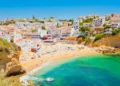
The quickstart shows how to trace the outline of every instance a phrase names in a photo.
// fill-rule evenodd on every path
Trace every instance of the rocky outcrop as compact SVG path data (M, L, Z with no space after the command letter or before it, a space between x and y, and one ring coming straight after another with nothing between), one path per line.
M5 76L15 75L26 71L23 71L22 67L21 66L19 61L19 57L21 53L21 48L17 46L13 43L9 43L5 40L0 39L0 70L2 70L4 72Z
M103 45L112 47L116 48L120 48L120 35L115 35L117 36L111 36L105 37L93 43L93 46L99 46Z

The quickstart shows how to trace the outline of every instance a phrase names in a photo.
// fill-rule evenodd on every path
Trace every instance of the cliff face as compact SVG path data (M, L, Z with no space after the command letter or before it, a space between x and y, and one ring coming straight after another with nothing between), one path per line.
M25 72L21 70L23 70L19 62L19 57L21 52L21 48L17 46L13 43L8 43L6 40L0 39L0 69L5 75L6 76L14 75L20 73Z
M118 48L120 48L120 34L119 34L115 36L111 36L105 37L93 43L93 46L97 46L104 45L113 47Z

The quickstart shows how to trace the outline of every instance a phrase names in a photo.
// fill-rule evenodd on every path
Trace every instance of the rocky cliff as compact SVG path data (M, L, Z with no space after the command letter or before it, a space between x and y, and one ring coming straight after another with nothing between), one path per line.
M19 62L19 57L21 52L21 48L18 46L17 46L13 43L8 43L6 40L0 39L0 69L5 75L6 76L14 75L24 72Z
M120 34L119 34L115 36L108 36L101 39L93 43L93 46L97 46L104 45L113 47L118 48L120 48Z

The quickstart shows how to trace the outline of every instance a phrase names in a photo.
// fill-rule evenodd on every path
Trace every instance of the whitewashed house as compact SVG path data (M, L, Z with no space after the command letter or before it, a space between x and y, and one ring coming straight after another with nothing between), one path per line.
M100 17L98 18L93 20L93 25L96 26L102 26L105 22L105 17Z
M112 28L107 28L106 30L105 28L104 34L112 34Z
M7 40L9 43L11 39L11 38L8 32L6 32L2 30L0 30L0 38Z
M75 19L73 23L71 32L71 36L78 36L79 34L79 26L80 20L79 19Z
M42 38L43 37L46 35L47 35L47 30L38 29L38 32Z
M90 23L83 23L83 27L91 27L93 25Z
M120 22L112 22L111 25L112 28L120 28Z

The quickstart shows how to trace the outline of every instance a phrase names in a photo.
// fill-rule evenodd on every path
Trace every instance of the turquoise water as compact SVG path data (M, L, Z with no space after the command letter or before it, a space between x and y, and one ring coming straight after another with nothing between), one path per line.
M36 82L41 86L120 86L120 56L110 56L98 55L96 56L86 56L74 59L64 63L60 64L56 66L54 66L50 65L50 66L45 68L42 70L33 75L39 79L37 80L33 80ZM49 77L54 78L54 81L50 82L46 81L45 79Z

